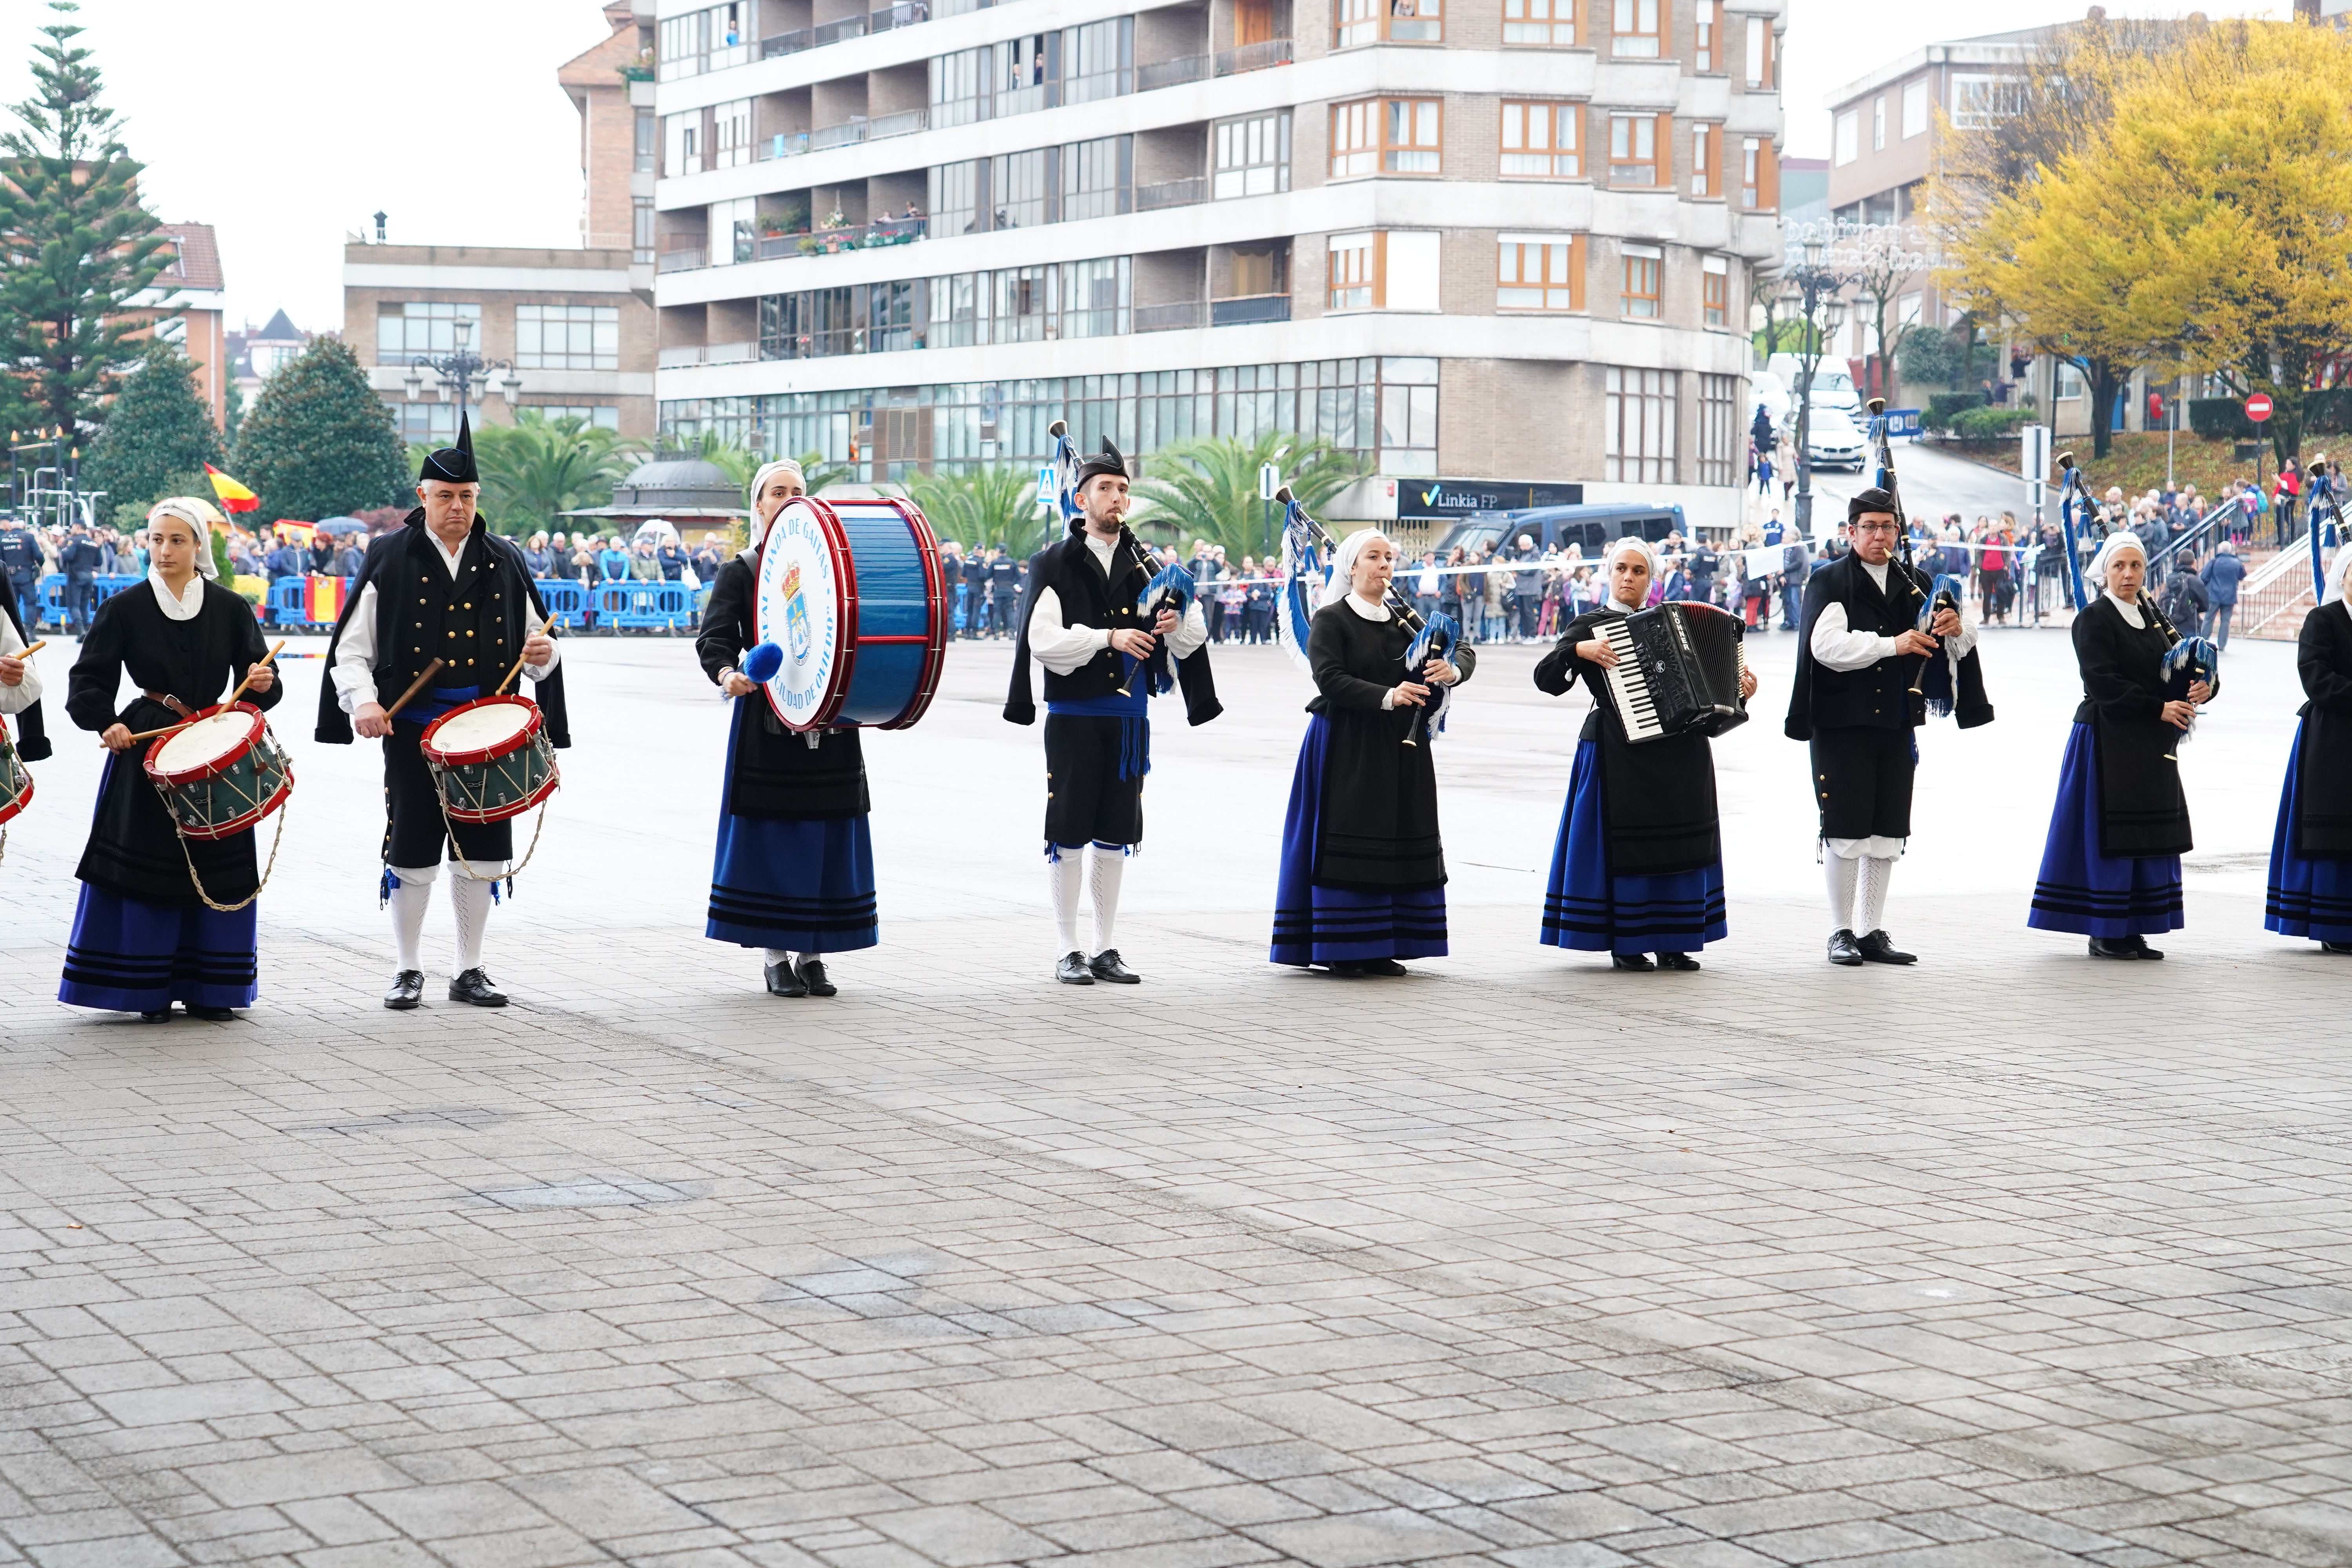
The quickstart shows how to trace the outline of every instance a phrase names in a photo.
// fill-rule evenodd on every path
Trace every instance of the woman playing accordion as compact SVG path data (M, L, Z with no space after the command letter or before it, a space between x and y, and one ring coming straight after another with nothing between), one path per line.
M2265 928L2284 935L2317 940L2327 953L2352 953L2352 605L2347 602L2347 576L2352 576L2352 548L2339 547L2328 570L2326 599L2306 616L2298 640L2297 670L2306 695L2281 799L2271 858L2265 918Z
M1605 672L1618 662L1617 649L1597 631L1601 622L1633 614L1645 604L1657 564L1647 542L1626 537L1611 543L1602 559L1609 602L1574 619L1534 672L1536 686L1559 696L1581 678L1594 703L1580 737L1549 876L1540 941L1571 950L1607 952L1618 970L1696 970L1691 952L1727 935L1711 741L1696 730L1632 744ZM1742 698L1754 695L1757 678L1744 668L1739 674Z

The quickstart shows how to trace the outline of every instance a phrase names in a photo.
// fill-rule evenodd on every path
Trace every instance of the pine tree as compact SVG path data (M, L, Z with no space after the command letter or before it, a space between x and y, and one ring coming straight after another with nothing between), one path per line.
M269 377L239 426L229 470L258 493L265 516L313 521L399 502L414 489L390 411L369 386L366 374L351 350L338 339L320 337Z
M226 464L224 443L194 384L194 365L173 343L153 342L134 374L126 378L109 412L107 423L83 458L80 473L83 488L106 491L105 511L114 519L135 520L154 501L169 495L208 495L203 466Z
M83 29L63 19L44 26L32 68L36 95L12 109L20 128L0 137L0 235L7 247L8 267L0 270L0 355L20 372L5 387L9 424L80 430L98 426L123 371L139 360L147 313L123 314L131 299L152 283L168 261L155 218L141 205L136 183L142 169L116 138L114 115L100 104L100 78L89 51L72 42ZM78 9L65 0L50 6L63 17Z

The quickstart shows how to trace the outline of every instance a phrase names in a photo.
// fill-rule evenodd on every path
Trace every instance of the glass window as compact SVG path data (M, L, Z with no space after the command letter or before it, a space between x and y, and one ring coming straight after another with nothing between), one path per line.
M1604 479L1608 481L1654 484L1677 482L1675 454L1677 372L1609 368L1604 371Z
M1131 210L1131 136L1121 135L1066 145L1060 150L1060 222L1118 215Z
M1330 236L1328 242L1329 270L1328 308L1334 310L1370 310L1375 303L1377 235L1370 233Z
M1373 174L1378 163L1378 100L1333 105L1332 117L1330 176L1335 179Z
M520 416L533 416L549 422L565 419L577 419L590 427L617 430L619 422L619 409L614 405L566 405L530 404L518 410Z
M1060 268L1050 264L1012 268L1000 268L990 275L993 282L994 302L992 341L1002 343L1044 341L1054 334L1048 325L1056 311L1055 297Z
M516 365L522 369L617 370L619 366L617 306L523 304L516 306Z
M1743 434L1738 422L1738 378L1730 375L1699 374L1698 481L1702 485L1727 486L1738 482L1738 471L1743 454L1737 445Z
M1499 310L1568 310L1581 309L1582 246L1578 236L1504 234L1499 236L1496 305Z
M1924 79L1907 83L1902 89L1901 136L1907 141L1925 132L1927 128L1928 108L1928 84Z
M634 140L634 171L652 173L656 171L658 165L660 128L657 117L652 109L641 107L635 110Z
M1729 321L1729 271L1727 258L1718 256L1709 256L1703 258L1702 274L1704 321L1706 326L1719 328L1727 326Z
M1658 58L1663 54L1660 19L1662 0L1613 0L1612 53L1617 58Z
M1124 334L1130 330L1130 259L1123 257L1063 264L1060 286L1062 318L1060 335L1066 338L1099 337Z
M1886 139L1886 100L1883 94L1875 97L1873 102L1873 121L1872 145L1874 152L1885 150Z
M1035 34L1001 41L992 46L991 117L998 118L1047 108L1047 63L1046 35Z
M1040 226L1047 222L1047 150L1042 148L995 157L990 161L990 215L985 226L993 230Z
M1218 122L1214 129L1214 165L1213 200L1286 192L1290 187L1290 110L1286 110Z
M378 363L405 363L405 356L419 354L448 354L457 347L457 322L467 322L467 345L478 353L483 348L480 331L481 305L470 302L411 302L380 304L377 339Z
M1500 173L1505 177L1572 178L1581 175L1579 130L1583 106L1570 103L1532 103L1506 101L1502 104Z
M707 222L708 264L715 267L751 261L757 258L757 198L742 197L709 205Z
M929 128L940 129L971 123L987 117L985 89L991 52L983 47L955 52L932 58L929 63Z
M1694 14L1694 69L1700 73L1711 73L1720 68L1719 44L1721 27L1721 0L1697 0Z
M1773 56L1774 39L1768 17L1751 15L1746 22L1745 76L1747 85L1751 89L1769 89L1776 85Z
M708 13L695 12L661 21L657 36L657 78L663 81L702 73L707 51Z
M1613 184L1635 186L1658 184L1657 115L1614 115L1611 116L1610 182Z
M663 116L664 157L663 173L670 177L698 174L703 169L701 135L702 115L699 110Z
M1742 207L1747 210L1771 210L1777 207L1777 156L1769 142L1761 138L1743 138L1742 157Z
M2022 111L2024 87L2022 79L1978 75L1957 75L1952 78L1951 123L1956 130L1986 129Z
M1850 164L1858 159L1859 141L1858 110L1849 110L1836 113L1833 123L1833 161L1839 167Z
M655 261L657 226L656 204L651 196L633 197L632 261L637 264L647 264Z
M929 172L928 195L929 232L935 236L953 236L982 231L979 204L979 185L982 164L977 160L931 167Z
M1578 42L1577 0L1504 0L1503 42L1507 45L1551 47L1574 47Z
M1627 243L1621 247L1623 268L1623 315L1636 319L1656 319L1660 314L1662 252L1658 247Z
M1440 100L1391 100L1386 102L1381 166L1383 173L1435 174L1440 171Z
M1696 197L1716 197L1721 195L1720 176L1722 126L1703 124L1693 126L1692 153L1691 195Z
M1336 21L1336 44L1341 47L1381 42L1440 42L1443 37L1442 0L1339 0Z
M751 100L742 99L714 105L711 143L708 166L713 168L727 168L751 163L754 156L751 135L752 113Z
M1060 68L1063 78L1061 101L1066 105L1095 101L1133 91L1133 16L1120 16L1063 30Z

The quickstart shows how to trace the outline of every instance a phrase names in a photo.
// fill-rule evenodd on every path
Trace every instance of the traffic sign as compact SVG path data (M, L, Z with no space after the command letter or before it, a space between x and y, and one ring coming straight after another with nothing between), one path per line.
M1272 462L1261 463L1258 474L1258 492L1262 500L1272 500L1282 484L1278 466Z
M2255 392L2247 398L2244 405L2244 413L2249 420L2258 423L2264 422L2272 416L2273 405L2271 398L2266 395Z

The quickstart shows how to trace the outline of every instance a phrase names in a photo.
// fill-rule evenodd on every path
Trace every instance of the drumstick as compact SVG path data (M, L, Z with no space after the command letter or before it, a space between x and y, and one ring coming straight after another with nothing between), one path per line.
M0 657L13 658L20 660L27 658L47 647L47 638L34 643L14 654L0 654Z
M503 694L508 685L516 680L528 656L520 656L491 695ZM555 623L550 621L543 626L542 631L551 641L555 637L557 629Z
M272 661L286 645L282 639L276 647L266 653L263 660L256 663L223 704L223 708L235 707L259 669ZM133 742L151 739L183 730L196 721L190 719L147 731L133 733L129 739Z
M445 661L436 656L397 700L384 712L383 717L387 722L400 711L444 666Z
M259 670L272 662L287 645L282 638L278 644L266 654L264 659L252 666L223 706L227 707L236 706Z

